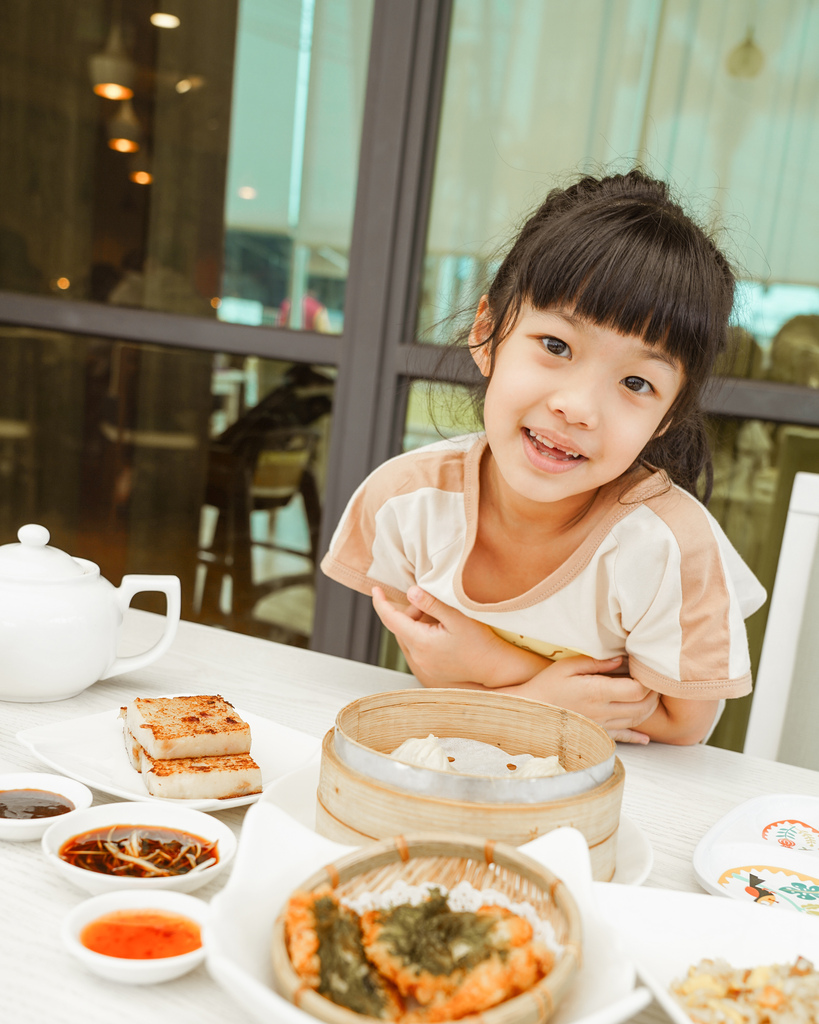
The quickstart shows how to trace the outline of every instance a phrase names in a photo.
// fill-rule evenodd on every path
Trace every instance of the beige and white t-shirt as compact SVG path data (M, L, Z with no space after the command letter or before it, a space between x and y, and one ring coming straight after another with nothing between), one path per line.
M529 591L514 598L489 604L472 601L463 590L462 573L476 536L480 461L487 442L481 433L436 443L393 458L374 471L355 492L336 530L320 568L332 579L367 595L378 584L391 598L406 601L406 590L416 583L439 600L486 624L508 640L553 658L581 653L603 659L626 654L631 677L667 696L702 699L732 698L751 692L750 664L744 620L764 603L765 592L711 515L692 495L670 482L664 472L639 471L627 491L622 480L602 490L596 501L605 503L597 527L562 565Z

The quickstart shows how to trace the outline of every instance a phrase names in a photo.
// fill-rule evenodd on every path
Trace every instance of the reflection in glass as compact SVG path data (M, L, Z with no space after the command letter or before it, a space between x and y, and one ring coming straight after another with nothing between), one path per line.
M288 328L340 333L355 193L372 5L372 0L307 0L273 3L268 0L241 0L238 20L229 159L225 203L225 258L218 318L243 323L275 323Z
M46 4L18 2L5 5L0 40L0 148L4 154L4 201L0 215L0 289L187 314L249 324L277 324L328 332L340 332L357 172L372 0L174 0L175 28L161 26L151 0L51 0Z
M771 596L794 477L798 471L819 473L819 429L764 421L711 418L710 426L715 472L713 494L709 506L736 548ZM710 742L741 751L751 701L750 697L729 703L734 712L721 720ZM746 621L753 673L759 661L769 607L767 603Z
M809 225L819 222L819 135L816 124L814 59L819 43L819 19L812 4L759 4L751 15L746 4L703 4L696 0L653 2L598 0L569 4L555 0L487 1L454 0L419 313L419 336L427 342L448 340L435 326L453 311L475 306L491 275L499 252L546 193L582 172L622 171L637 163L674 184L700 221L713 228L740 270L757 310L738 302L738 321L760 336L760 312L779 320L769 336L795 314L819 314L819 252Z
M38 522L50 529L53 545L98 563L104 576L116 584L125 573L173 573L182 580L183 617L305 646L312 631L316 543L320 524L333 394L333 369L276 361L128 343L21 328L0 328L0 543L12 543L21 524ZM138 606L157 611L159 598L144 596Z
M333 393L333 370L254 359L243 359L238 367L225 357L218 357L211 390L222 402L212 413L193 600L193 615L201 621L226 625L247 633L247 625L265 622L275 624L280 632L265 631L262 636L305 644L313 630L314 586Z
M404 430L402 451L407 451L450 437L482 429L480 417L473 406L469 390L465 386L416 380L410 384Z

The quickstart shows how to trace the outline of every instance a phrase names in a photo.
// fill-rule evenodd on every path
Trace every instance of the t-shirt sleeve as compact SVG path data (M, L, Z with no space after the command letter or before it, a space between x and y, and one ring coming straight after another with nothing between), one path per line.
M415 581L415 568L406 552L403 537L390 504L389 469L380 466L355 492L347 506L332 537L329 549L319 565L328 577L359 592L369 595L375 585L382 587L389 597L406 601L406 591Z
M380 585L391 598L406 602L406 592L413 584L435 577L442 555L456 547L463 530L464 463L474 449L469 438L464 438L464 443L440 442L395 457L377 468L355 492L339 522L321 566L326 575L344 585L369 595L374 585Z
M666 696L707 700L738 697L751 692L750 660L744 618L764 602L765 593L712 517L698 502L676 491L652 508L644 506L639 516L624 529L615 564L615 587L632 677Z

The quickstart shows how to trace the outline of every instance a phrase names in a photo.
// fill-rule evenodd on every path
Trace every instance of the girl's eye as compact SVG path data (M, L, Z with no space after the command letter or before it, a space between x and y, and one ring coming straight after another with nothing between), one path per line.
M630 376L623 379L622 382L628 389L637 394L652 394L654 390L651 384L643 378L635 376Z
M559 339L549 336L544 336L541 340L546 350L553 355L567 358L571 358L571 351L568 345Z

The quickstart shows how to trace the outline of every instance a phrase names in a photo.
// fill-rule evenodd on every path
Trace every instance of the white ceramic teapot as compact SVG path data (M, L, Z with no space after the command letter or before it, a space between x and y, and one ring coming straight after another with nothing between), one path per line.
M175 636L180 616L180 580L174 575L125 575L118 589L101 576L98 565L48 545L49 533L46 527L30 524L18 530L19 543L0 545L0 700L23 702L53 701L72 697L99 680L146 666L165 653ZM123 616L134 595L144 591L165 592L167 599L165 629L159 641L145 653L129 657L117 657L117 639Z

